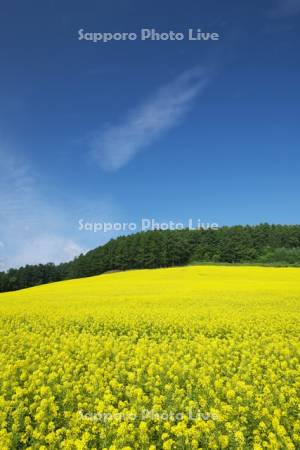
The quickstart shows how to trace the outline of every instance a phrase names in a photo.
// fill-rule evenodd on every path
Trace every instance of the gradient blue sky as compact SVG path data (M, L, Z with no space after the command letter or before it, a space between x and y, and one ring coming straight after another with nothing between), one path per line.
M175 0L154 1L128 0L94 1L6 1L2 3L0 21L1 57L0 86L0 153L1 169L0 192L0 264L3 269L27 263L68 260L80 252L95 247L116 234L78 231L78 220L92 221L139 222L142 217L185 222L190 218L221 224L300 223L299 201L300 137L299 130L300 96L300 0L239 1L201 0L184 2ZM94 32L139 32L141 28L153 28L162 32L174 31L186 33L189 28L220 33L221 39L215 42L167 41L146 41L94 43L77 40L80 28Z

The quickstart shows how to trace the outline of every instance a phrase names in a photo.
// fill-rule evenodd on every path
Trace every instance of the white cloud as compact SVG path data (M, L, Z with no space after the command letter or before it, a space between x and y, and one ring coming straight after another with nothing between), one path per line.
M41 198L35 182L35 178L28 166L13 155L12 151L5 150L0 144L0 161L1 165L0 192L0 270L5 270L9 268L27 264L68 261L85 250L72 240L61 235L59 230L60 222L64 220L62 213L54 208Z
M55 235L45 234L29 240L23 243L16 254L10 260L12 266L17 267L28 264L35 264L52 262L57 264L58 263L71 260L76 256L83 252L82 248L77 244L71 240Z
M273 9L269 12L270 17L276 19L285 18L293 16L300 14L300 0L277 0L275 5Z
M112 124L96 135L91 144L92 152L101 168L111 171L117 170L126 164L142 150L151 144L163 134L178 124L191 105L196 96L200 94L207 84L210 77L208 71L198 67L191 70L187 71L177 78L157 91L153 96L128 114L124 121L118 124Z

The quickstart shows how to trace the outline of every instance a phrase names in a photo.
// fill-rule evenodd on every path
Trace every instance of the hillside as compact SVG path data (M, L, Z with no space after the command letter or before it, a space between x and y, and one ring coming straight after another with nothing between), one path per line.
M271 296L273 302L280 303L286 308L282 301L283 298L300 298L300 269L294 268L208 266L202 265L177 268L171 268L151 270L136 270L106 274L82 279L76 279L48 284L13 292L1 293L1 312L9 311L24 312L24 305L29 312L31 308L42 312L57 313L61 310L64 315L68 308L68 316L80 316L87 311L95 317L104 306L111 310L119 307L129 309L134 305L134 311L143 310L146 303L152 311L157 306L158 311L171 300L176 314L185 313L189 300L193 298L193 307L197 302L197 308L204 309L207 314L207 308L220 307L220 298L223 304L235 308L236 304L235 297L241 295L241 301L251 310L253 298L262 300L262 306L267 305L267 300Z
M56 266L52 264L29 266L0 273L0 292L15 290L50 282L95 275L110 271L136 269L182 266L187 264L204 262L238 264L243 263L290 266L300 266L300 225L274 225L262 224L255 226L243 226L223 227L217 230L208 229L204 230L160 230L138 233L113 239L106 244L78 257L73 261Z
M300 268L283 268L195 266L165 269L129 271L55 283L0 295L0 395L3 424L0 436L0 448L119 449L152 450L230 448L238 449L297 448L300 442L297 391L299 383Z

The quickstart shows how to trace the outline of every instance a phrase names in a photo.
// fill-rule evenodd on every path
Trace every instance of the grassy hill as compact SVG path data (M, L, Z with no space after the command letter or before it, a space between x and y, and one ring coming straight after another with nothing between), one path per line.
M99 449L227 449L300 448L298 405L300 354L299 336L300 314L300 269L289 268L192 266L180 268L129 271L55 283L0 295L0 449L26 448Z

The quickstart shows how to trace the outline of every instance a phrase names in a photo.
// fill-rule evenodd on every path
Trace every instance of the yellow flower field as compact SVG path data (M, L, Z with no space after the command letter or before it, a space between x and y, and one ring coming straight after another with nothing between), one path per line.
M163 449L300 449L300 342L300 269L285 268L230 267L199 266L191 267L114 273L86 279L68 281L0 295L0 449L128 449L146 450Z

